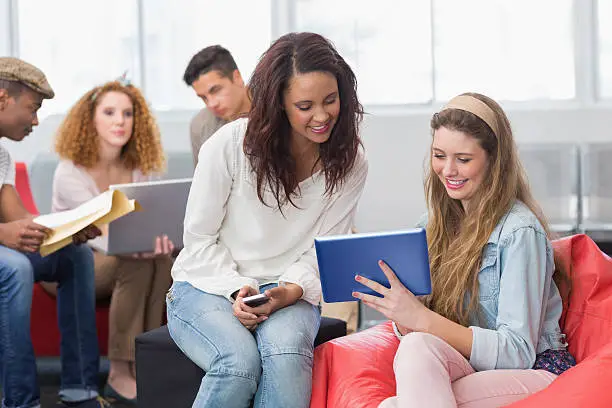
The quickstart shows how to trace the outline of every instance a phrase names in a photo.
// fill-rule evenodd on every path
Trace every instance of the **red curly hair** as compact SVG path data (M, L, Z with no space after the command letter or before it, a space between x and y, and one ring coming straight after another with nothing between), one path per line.
M99 159L97 132L94 123L94 116L96 108L103 95L110 91L120 92L126 94L132 102L134 111L133 116L134 120L131 138L121 151L125 166L131 170L138 169L144 174L163 171L165 167L165 158L160 139L160 133L156 122L142 94L139 89L131 85L124 86L116 80L94 88L81 97L77 103L71 108L57 131L55 149L59 156L85 168L91 168L96 165Z

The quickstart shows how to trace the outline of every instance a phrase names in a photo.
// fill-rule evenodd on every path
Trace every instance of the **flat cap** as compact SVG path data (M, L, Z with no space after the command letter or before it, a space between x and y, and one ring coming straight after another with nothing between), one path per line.
M0 79L5 80L19 82L33 90L41 94L45 98L50 99L54 97L54 92L48 82L46 77L42 71L34 66L20 59L12 57L0 57Z

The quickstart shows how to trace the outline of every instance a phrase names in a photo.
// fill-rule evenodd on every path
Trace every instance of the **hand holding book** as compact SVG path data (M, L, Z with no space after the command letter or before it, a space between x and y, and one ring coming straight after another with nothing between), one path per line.
M47 228L51 231L43 242L40 248L41 255L45 256L58 250L76 240L80 242L91 235L96 233L92 226L99 230L105 225L129 213L140 209L139 204L134 200L130 200L123 192L116 190L109 190L71 210L43 215L35 218L33 222Z
M87 227L73 235L73 242L78 245L83 244L90 240L102 235L102 231L95 225L91 225Z
M38 224L33 221L32 217L25 218L6 223L0 223L0 236L2 236L2 245L18 251L30 253L38 252L40 246L44 240L51 232L47 227Z

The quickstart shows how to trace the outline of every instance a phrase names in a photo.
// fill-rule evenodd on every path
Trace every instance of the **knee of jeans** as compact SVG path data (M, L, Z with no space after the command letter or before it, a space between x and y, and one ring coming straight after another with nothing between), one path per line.
M203 334L201 330L196 328L191 324L179 318L173 313L168 315L168 329L173 340L185 355L206 372L223 374L244 377L259 382L261 374L261 357L255 341L249 332L244 335L229 336L223 341L216 341L209 336Z
M216 371L231 375L249 378L259 383L261 372L261 356L255 344L250 345L242 344L231 344L231 342L220 347L217 345L219 353L212 363L211 371Z
M69 263L75 266L75 268L68 268L62 267L60 272L66 273L74 269L78 270L78 275L84 277L91 279L94 277L94 261L92 249L86 245L82 244L80 245L72 244L63 248L59 254L62 258L62 264Z
M419 349L421 350L425 350L429 349L439 341L441 340L432 334L420 332L410 332L403 337L400 344L400 347L409 348L413 350Z
M15 256L6 257L0 261L0 282L2 282L2 286L11 287L15 290L22 291L32 291L34 279L34 272L32 264L25 255L16 252Z
M405 357L411 361L425 358L434 354L433 352L443 340L429 333L415 332L411 332L404 336L401 341L396 356L396 361L399 356ZM409 357L405 356L409 355Z
M423 366L428 367L434 361L442 359L440 351L447 344L440 338L428 333L412 332L404 336L401 341L393 362L394 368L399 364L403 364L402 361L410 361L409 365L415 369Z
M82 244L80 245L72 244L62 248L61 254L75 261L91 263L93 266L93 251L89 246Z
M297 354L312 358L313 356L314 344L313 340L305 333L298 330L292 330L288 329L286 332L277 334L273 336L265 336L268 338L264 338L258 334L257 337L261 356L265 358L269 356L287 354Z

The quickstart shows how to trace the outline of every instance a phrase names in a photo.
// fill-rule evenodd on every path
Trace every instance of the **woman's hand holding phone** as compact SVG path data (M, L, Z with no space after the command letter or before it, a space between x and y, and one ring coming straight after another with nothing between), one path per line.
M303 293L303 289L298 285L291 283L287 283L265 291L264 295L267 300L257 298L249 301L257 303L264 301L264 303L257 306L250 306L245 303L244 298L257 295L257 291L253 288L249 286L245 286L239 290L236 296L236 301L233 306L234 314L243 325L251 331L255 330L258 324L264 321L273 313L277 310L295 303L300 299Z
M263 293L270 299L265 303L256 307L247 307L244 309L259 316L269 316L277 310L293 304L299 300L303 293L303 289L298 285L291 283L287 283L267 290Z
M269 297L266 296L265 293L261 293L256 295L250 296L243 298L243 302L248 306L253 308L264 304L269 301Z
M260 316L252 312L253 308L246 305L243 301L244 298L250 296L257 295L257 291L250 286L246 285L240 289L236 295L234 304L233 305L233 313L237 318L249 331L254 331L258 324L266 320L268 316Z

